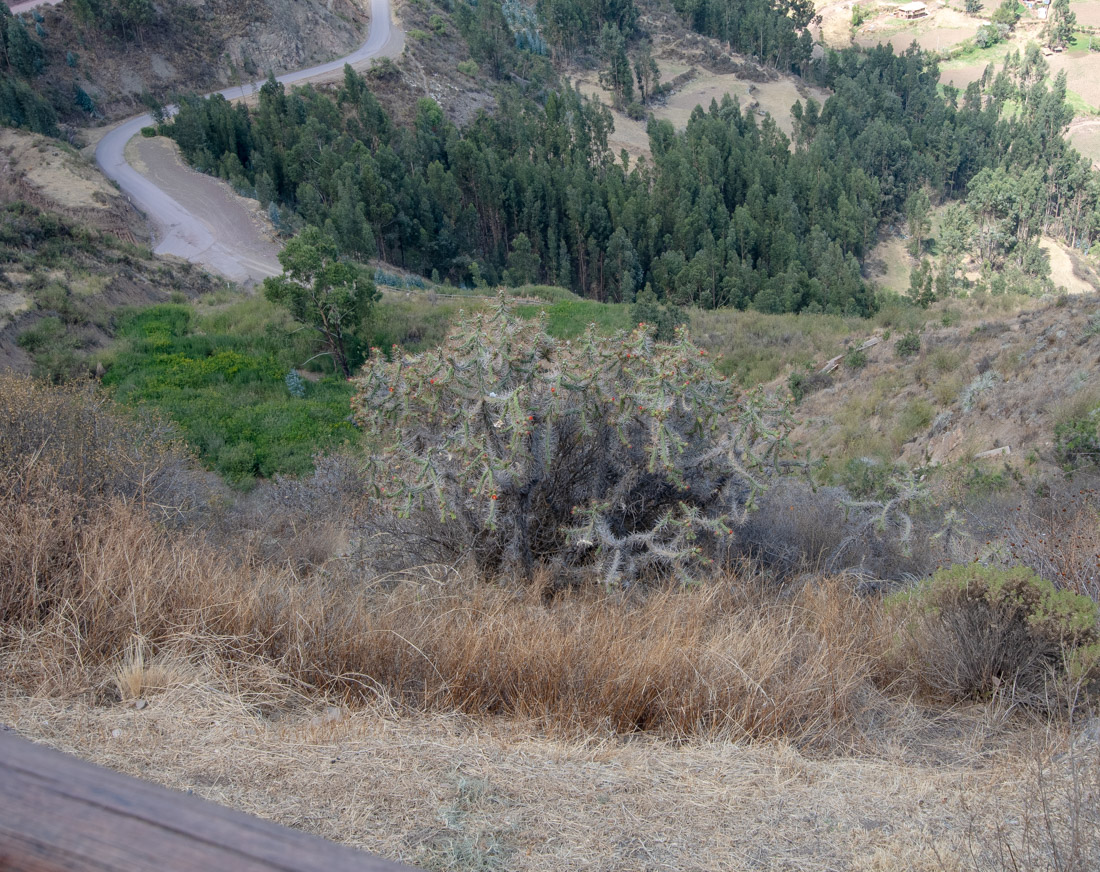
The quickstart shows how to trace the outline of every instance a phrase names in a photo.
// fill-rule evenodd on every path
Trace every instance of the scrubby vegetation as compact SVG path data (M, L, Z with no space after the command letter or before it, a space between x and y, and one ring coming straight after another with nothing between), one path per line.
M313 454L356 439L356 430L347 422L350 391L343 376L301 382L301 397L291 393L285 378L311 354L309 341L287 342L289 331L267 330L279 320L253 302L198 317L190 306L168 304L146 308L121 316L118 328L120 347L112 356L104 384L120 402L153 410L176 423L187 442L230 482L248 487L258 475L268 479L278 473L302 474L311 470Z
M624 109L641 108L657 89L633 3L504 3L419 8L423 44L461 32L473 57L463 68L501 80L502 109L458 129L427 99L406 129L385 114L369 84L397 74L393 65L324 93L265 85L255 109L189 99L170 131L193 162L258 195L294 237L283 254L287 273L251 297L161 275L156 306L89 303L116 278L150 282L148 252L23 203L9 205L0 232L3 285L32 306L13 332L41 379L0 377L0 707L33 697L145 717L216 686L252 721L240 737L274 729L282 742L302 708L322 708L314 729L335 778L354 734L345 714L384 711L391 723L449 717L452 732L521 730L520 758L545 737L588 743L571 777L649 742L686 756L719 742L726 757L783 748L775 779L782 794L820 760L932 761L956 780L981 760L985 790L1011 736L1077 738L1055 802L1043 753L1032 813L1017 830L956 827L958 854L943 847L946 780L912 803L933 848L887 860L873 824L846 820L866 843L837 857L854 868L1092 868L1098 829L1077 769L1100 679L1100 518L1094 482L1098 418L1088 374L1098 330L1091 300L1032 305L1009 327L1019 291L1047 291L1040 237L1053 234L1087 246L1097 233L1095 176L1060 139L1068 119L1063 92L1026 57L966 92L937 94L935 64L919 53L840 53L813 62L806 40L809 7L696 3L676 7L697 28L772 67L798 70L835 90L829 102L798 104L793 142L731 101L695 113L683 132L651 121L652 163L608 155L608 114L575 91L512 75L599 50ZM458 797L430 835L410 834L395 852L433 869L520 867L512 786L483 785L450 759ZM909 299L874 293L859 266L882 226L904 217L919 264ZM88 2L102 39L141 39L143 25ZM974 437L978 418L1027 428L1025 444ZM503 820L489 835L456 836L481 801ZM1034 393L1030 371L1042 371L1045 409L1037 413L1008 391ZM645 866L640 849L616 844L607 868ZM728 853L712 852L655 865L731 865ZM579 14L601 22L601 33L569 28Z
M988 698L997 693L1010 702L1055 711L1077 702L1078 693L1087 693L1100 678L1100 634L1096 602L1087 596L1060 589L1021 566L1004 571L971 564L940 572L896 603L905 614L900 655L922 689L951 701Z

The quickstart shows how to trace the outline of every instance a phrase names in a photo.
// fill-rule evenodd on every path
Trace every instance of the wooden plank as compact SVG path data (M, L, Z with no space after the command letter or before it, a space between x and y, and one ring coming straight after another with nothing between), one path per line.
M179 872L195 870L229 870L243 872L413 872L410 868L209 802L197 796L172 791L29 742L0 727L0 869L27 872L104 872L111 869L139 872Z

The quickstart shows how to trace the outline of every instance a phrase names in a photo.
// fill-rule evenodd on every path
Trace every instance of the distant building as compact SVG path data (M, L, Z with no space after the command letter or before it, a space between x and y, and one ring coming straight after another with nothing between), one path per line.
M897 8L895 12L896 17L908 20L918 19L927 16L928 12L925 2L910 2Z

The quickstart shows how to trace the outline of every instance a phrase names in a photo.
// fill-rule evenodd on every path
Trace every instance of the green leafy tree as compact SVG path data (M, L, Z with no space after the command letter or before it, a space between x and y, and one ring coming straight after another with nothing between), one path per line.
M506 275L507 282L512 288L532 283L537 277L539 266L539 258L538 253L534 251L529 237L524 233L520 233L512 240L512 249L509 254Z
M1048 46L1058 50L1064 49L1073 39L1076 28L1076 14L1071 10L1069 0L1053 0L1043 34Z
M5 36L5 57L8 65L17 73L24 77L31 77L40 74L45 66L45 55L41 43L31 36L21 20L13 17L9 13Z
M648 283L637 295L635 302L631 309L631 322L636 325L645 325L650 329L655 328L655 336L660 341L669 341L675 337L676 328L687 323L687 316L683 310L673 305L661 305L651 287Z
M557 576L596 571L607 586L667 575L690 583L700 568L722 557L734 531L779 469L790 424L785 407L757 392L746 396L717 374L707 355L680 330L671 342L657 342L648 328L603 339L592 330L567 344L548 336L544 322L514 319L502 298L495 312L472 315L456 325L441 347L415 356L374 354L360 378L352 408L370 443L380 446L370 460L376 497L384 508L408 520L410 531L442 524L436 539L448 538L472 554L483 571L529 574L539 566L553 567Z
M600 82L612 92L615 105L621 108L633 101L633 76L631 66L626 53L625 38L616 25L605 25L601 35L602 49L607 68L600 75Z
M923 308L927 308L935 299L933 270L930 261L925 257L919 265L911 270L909 293L911 300Z
M642 277L642 272L637 255L627 233L624 228L620 227L615 230L608 242L606 255L605 270L607 277L607 292L609 299L615 302L630 302Z
M639 93L639 100L644 105L652 98L660 83L660 69L652 54L651 44L647 41L640 46L634 61L634 71Z
M944 211L937 237L938 247L941 254L940 270L936 280L936 293L942 299L953 295L965 280L959 278L959 272L962 266L963 257L969 252L974 230L969 211L961 204L954 204Z
M1022 7L1017 0L1003 0L991 17L991 20L994 25L1002 25L1006 26L1010 29L1014 29L1021 17L1022 13Z
M923 242L929 232L931 206L930 199L926 190L920 188L912 193L908 198L905 205L905 210L910 239L909 250L912 257L919 257L923 248Z
M265 279L263 287L265 297L275 303L286 307L297 320L317 331L324 347L322 354L330 355L336 369L347 377L351 376L352 364L348 349L356 332L379 296L366 270L360 265L338 258L335 244L317 228L309 227L287 244L278 257L284 270L283 276Z

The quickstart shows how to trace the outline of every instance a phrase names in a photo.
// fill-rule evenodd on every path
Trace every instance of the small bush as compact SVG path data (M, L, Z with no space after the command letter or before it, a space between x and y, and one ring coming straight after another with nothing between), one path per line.
M1088 465L1100 465L1100 416L1095 412L1091 415L1060 423L1055 426L1055 456L1058 462L1068 469L1073 469Z
M947 327L955 326L961 322L962 314L958 310L949 308L944 310L941 316L941 322L942 326Z
M201 509L207 494L201 478L188 469L188 458L167 428L153 421L134 421L87 382L52 387L25 377L0 374L0 481L14 481L26 471L39 465L50 470L50 488L76 495L84 504L97 505L113 496L155 507L157 512L174 519L190 517Z
M1022 566L1003 570L972 563L937 572L929 581L892 601L902 612L902 641L899 650L903 670L928 694L951 701L987 700L995 696L1050 712L1064 711L1067 700L1075 698L1080 687L1092 687L1100 677L1100 632L1097 625L1097 605L1087 597L1055 589L1053 585Z
M401 75L401 70L392 59L384 57L373 61L372 65L367 74L371 78L382 81L392 81L398 79Z
M854 346L846 352L844 356L844 361L845 365L852 369L862 369L868 362L868 357L866 352Z
M892 433L892 439L897 449L927 430L931 425L935 415L934 410L929 402L921 398L915 398L906 402L898 415L896 425Z
M991 370L987 370L974 380L963 390L960 401L964 411L969 412L979 403L979 397L993 386L998 380L997 374Z
M152 126L143 126L140 131L142 137L147 138L153 138L157 136L157 129Z
M284 381L291 396L300 399L304 398L306 394L306 390L305 385L298 372L293 368L287 371Z
M895 354L900 358L907 358L920 353L921 343L919 332L909 331L902 336L895 345Z
M478 64L472 60L468 60L457 63L457 67L458 71L463 74L470 77L474 77L478 74L479 70Z
M796 404L800 403L807 395L832 385L832 378L830 374L817 372L811 369L807 371L795 371L788 378L787 385Z

